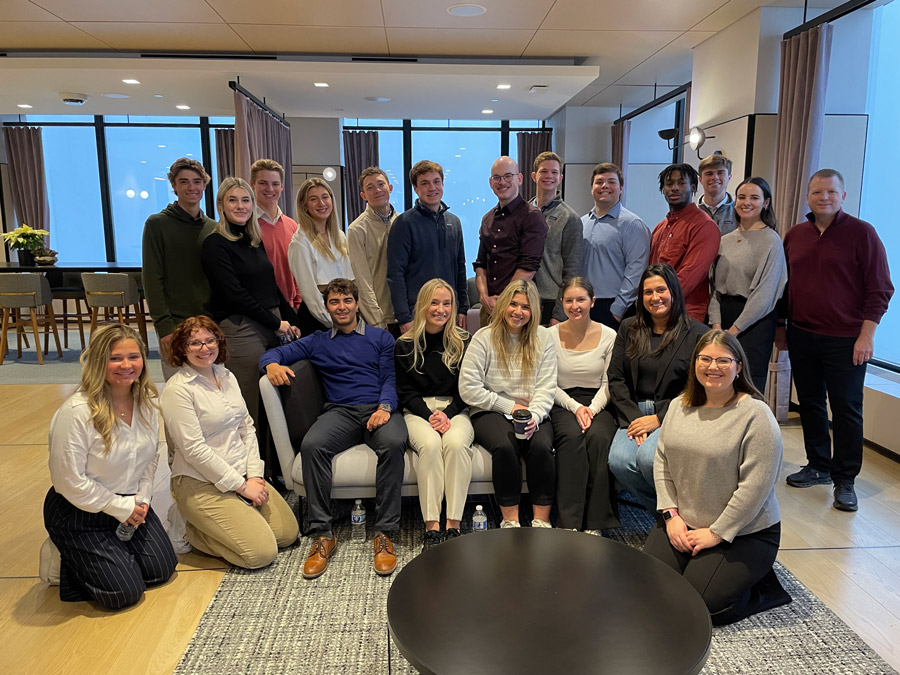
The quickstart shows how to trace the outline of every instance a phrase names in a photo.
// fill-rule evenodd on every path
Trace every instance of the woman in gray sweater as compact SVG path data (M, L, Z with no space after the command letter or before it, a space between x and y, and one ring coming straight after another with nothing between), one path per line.
M774 487L782 462L782 439L776 420L747 375L746 358L740 344L733 334L715 329L705 334L695 346L692 372L684 393L672 401L661 429L654 472L661 522L651 532L643 549L683 575L702 594L715 625L731 624L750 615L791 602L772 569L780 541L780 513Z

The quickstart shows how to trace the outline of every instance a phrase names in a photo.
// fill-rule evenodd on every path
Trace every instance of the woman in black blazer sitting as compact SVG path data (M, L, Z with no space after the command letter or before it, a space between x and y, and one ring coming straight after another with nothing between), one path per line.
M615 409L619 427L610 446L609 466L618 481L650 511L656 511L653 465L660 427L671 400L683 391L690 371L692 352L700 337L709 330L707 326L689 317L685 311L684 297L674 269L666 264L652 264L643 272L639 285L640 293L636 301L636 316L623 320L615 342L608 371L610 396Z

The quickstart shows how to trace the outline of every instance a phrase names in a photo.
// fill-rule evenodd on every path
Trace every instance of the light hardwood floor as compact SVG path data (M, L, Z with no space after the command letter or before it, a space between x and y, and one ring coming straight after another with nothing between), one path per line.
M53 413L75 385L0 385L0 478L5 489L0 492L0 633L3 637L6 673L171 673L225 572L221 562L196 554L181 556L176 577L165 586L149 591L137 606L119 613L103 612L86 603L60 603L57 588L48 588L38 579L38 550L46 535L42 523L42 502L49 485L47 462L47 429ZM783 539L779 559L887 661L900 671L900 464L867 450L863 470L857 482L861 511L851 515L831 508L831 492L825 485L798 491L779 482L778 493L783 515ZM794 420L784 427L785 475L805 463L800 428ZM164 480L161 476L156 494L164 493Z

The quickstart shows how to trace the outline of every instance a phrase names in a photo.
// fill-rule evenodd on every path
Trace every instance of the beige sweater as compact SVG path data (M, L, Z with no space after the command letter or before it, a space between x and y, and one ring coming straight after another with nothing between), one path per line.
M368 204L365 211L350 224L347 235L348 239L349 255L355 279L359 289L359 309L367 324L385 329L388 323L396 323L387 280L387 244L390 227L385 225ZM390 221L392 225L398 214L394 210Z
M675 508L690 528L708 528L730 543L737 536L753 533L780 522L780 510L775 494L775 483L781 467L783 449L781 433L775 418L766 403L746 395L738 401L722 408L684 407L681 395L671 402L660 432L654 466L658 510Z

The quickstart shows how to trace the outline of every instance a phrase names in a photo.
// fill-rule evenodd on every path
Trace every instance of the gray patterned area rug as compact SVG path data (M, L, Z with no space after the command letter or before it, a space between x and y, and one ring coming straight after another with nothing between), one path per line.
M349 501L335 502L336 535L341 543L325 575L310 582L301 577L305 556L311 543L309 536L282 552L270 567L256 572L231 568L207 609L175 672L184 674L224 672L266 675L285 673L308 675L369 675L395 673L406 675L416 672L388 639L386 611L387 596L392 578L377 577L372 570L372 541L363 545L349 542ZM702 673L713 675L745 675L751 673L802 675L896 673L869 646L778 562L775 571L794 602L726 627L714 628L710 653ZM421 516L416 499L404 498L401 531L395 541L399 568L411 560L421 548ZM625 505L621 511L622 527L606 532L609 537L634 547L641 546L653 520L645 511ZM468 502L462 526L467 527L479 497ZM374 502L367 500L367 513L374 514Z

